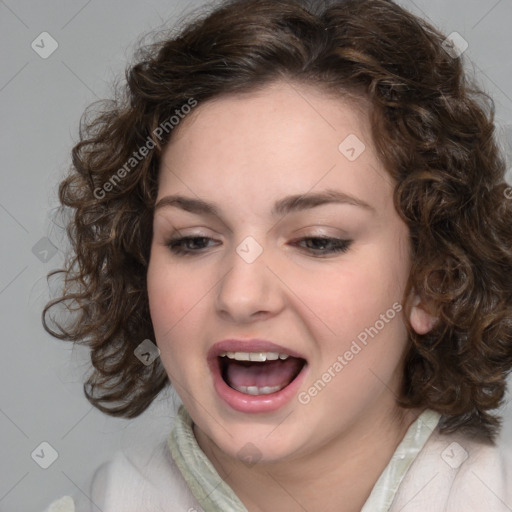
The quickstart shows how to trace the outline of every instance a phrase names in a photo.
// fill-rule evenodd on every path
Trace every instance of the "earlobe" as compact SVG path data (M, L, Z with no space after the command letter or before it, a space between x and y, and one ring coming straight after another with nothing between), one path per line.
M411 326L412 326L416 333L421 335L426 334L434 328L438 320L439 319L429 313L417 294L413 294L413 300L409 318Z

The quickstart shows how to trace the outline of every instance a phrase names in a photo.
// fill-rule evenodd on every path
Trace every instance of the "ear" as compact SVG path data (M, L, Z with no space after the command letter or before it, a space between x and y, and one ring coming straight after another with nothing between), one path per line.
M428 312L428 308L426 306L421 300L418 294L414 290L411 293L410 300L412 300L412 306L410 311L409 320L411 325L416 332L421 335L428 333L433 329L439 319L433 316Z

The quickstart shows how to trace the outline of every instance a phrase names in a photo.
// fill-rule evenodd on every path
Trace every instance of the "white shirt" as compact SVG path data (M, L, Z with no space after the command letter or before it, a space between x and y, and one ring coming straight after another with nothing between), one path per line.
M500 453L500 448L486 441L473 439L461 433L440 434L438 428L439 414L428 409L412 424L375 485L361 512L512 512L512 454ZM160 443L150 451L133 448L125 452L119 451L113 459L100 467L95 473L87 502L66 497L53 503L45 512L191 512L248 512L232 490L222 479L198 445L192 430L192 421L185 408L181 406L173 429L167 440Z

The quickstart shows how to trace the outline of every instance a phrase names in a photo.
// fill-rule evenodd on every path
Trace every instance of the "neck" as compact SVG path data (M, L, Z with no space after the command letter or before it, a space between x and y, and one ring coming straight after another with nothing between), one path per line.
M324 443L310 452L282 461L267 463L259 463L249 467L221 451L215 444L195 426L195 434L199 444L220 475L232 489L250 512L266 512L270 510L286 510L290 512L309 510L321 510L325 512L359 512L368 498L375 484L409 427L422 412L418 410L398 410L394 405L386 404L388 413L384 415L373 412L360 418L341 435Z

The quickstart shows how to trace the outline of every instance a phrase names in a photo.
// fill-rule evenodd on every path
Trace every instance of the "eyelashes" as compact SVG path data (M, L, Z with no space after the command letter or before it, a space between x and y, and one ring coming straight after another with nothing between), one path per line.
M329 237L303 237L290 243L313 256L320 257L347 252L352 244L353 240L348 240ZM208 249L208 242L216 242L212 238L199 236L187 236L169 240L166 245L175 256L192 257L195 255L202 254ZM307 247L301 246L302 242L306 242Z
M190 236L169 240L166 244L169 248L171 252L177 255L192 255L200 251L204 251L204 247L200 247L195 249L191 249L190 246L192 243L197 244L198 241L203 242L208 241L213 239L206 237ZM204 244L199 243L200 246Z
M318 247L308 247L307 250L311 250L313 252L318 252L327 254L338 253L345 253L349 248L352 242L351 240L347 240L329 237L307 237L299 239L300 242L305 241L311 241L320 242L320 245L324 247L330 244L330 249L323 249Z

